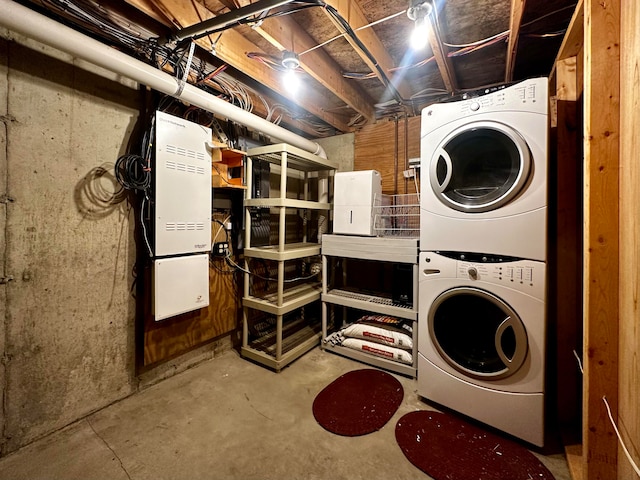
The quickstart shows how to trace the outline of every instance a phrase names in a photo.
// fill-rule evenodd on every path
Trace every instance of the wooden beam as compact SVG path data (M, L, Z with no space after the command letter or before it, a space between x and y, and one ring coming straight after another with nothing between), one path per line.
M505 75L505 82L511 82L513 79L519 34L522 18L526 2L526 0L511 0L510 31L507 52L507 59Z
M360 88L345 79L338 64L327 54L321 49L315 49L299 57L301 66L312 77L344 102L356 112L360 114L371 123L375 122L375 110L371 100L364 95ZM261 26L254 29L260 35L281 51L286 50L298 53L307 51L318 43L306 33L294 19L289 16L283 16L273 20L266 20Z
M394 82L394 77L392 71L396 66L391 57L379 38L371 28L365 28L357 32L357 36L374 58L377 64L383 71L392 84L404 99L410 99L411 93L407 86L399 82ZM357 1L350 0L327 0L326 3L331 6L346 20L353 30L368 25L368 21ZM345 35L346 40L351 44L354 49L368 66L377 76L384 83L376 68L376 64L372 62L359 46L347 35ZM335 22L331 15L328 16L342 34L344 33L343 28Z
M372 102L360 88L344 78L341 71L341 67L321 48L307 53L300 57L301 67L312 77L339 98L344 101L346 105L372 123L376 121L375 108ZM279 17L277 21L269 20L253 29L270 43L281 51L286 50L298 53L305 52L318 44L316 40L309 36L299 24L290 16ZM219 0L224 5L231 10L250 3L248 0Z
M584 0L579 0L577 4L568 27L564 38L556 58L556 62L571 57L575 57L584 45Z
M603 398L608 400L614 419L618 419L618 334L620 317L619 310L619 262L620 104L620 0L586 0L584 4L585 26L584 103L585 138L584 247L584 313L583 452L585 456L583 479L617 479L617 439L608 418Z
M549 77L553 83L556 72L556 68L559 62L571 57L578 57L584 46L584 0L579 0L577 4L557 55Z
M429 18L430 23L429 34L429 42L446 89L452 94L458 90L457 80L453 66L441 39L438 24L431 14Z
M332 104L332 100L318 90L306 89L304 99L297 98L284 88L277 72L254 60L249 59L246 54L250 52L262 52L258 47L232 28L225 31L217 41L215 47L215 55L225 63L235 68L249 77L257 79L271 90L286 98L301 108L342 132L352 131L344 116L327 110L323 107ZM170 21L172 26L178 28L198 23L213 16L211 12L197 2L184 2L177 0L126 0L132 5L152 15L159 20ZM206 50L212 51L212 40L208 37L203 37L196 42Z

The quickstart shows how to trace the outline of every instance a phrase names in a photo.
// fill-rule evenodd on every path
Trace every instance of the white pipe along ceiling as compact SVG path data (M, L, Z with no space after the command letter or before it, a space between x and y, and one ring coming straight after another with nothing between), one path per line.
M326 158L324 150L319 144L231 104L177 78L129 56L10 0L0 0L0 25L10 30L21 34L64 52L121 75L156 90L253 129L265 135Z

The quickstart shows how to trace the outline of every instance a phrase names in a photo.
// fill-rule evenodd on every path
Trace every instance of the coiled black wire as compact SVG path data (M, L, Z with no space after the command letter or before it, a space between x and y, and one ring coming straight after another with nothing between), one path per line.
M150 169L145 159L139 155L133 154L125 154L117 159L114 169L117 180L123 187L129 190L137 190L146 192L151 187L151 180Z

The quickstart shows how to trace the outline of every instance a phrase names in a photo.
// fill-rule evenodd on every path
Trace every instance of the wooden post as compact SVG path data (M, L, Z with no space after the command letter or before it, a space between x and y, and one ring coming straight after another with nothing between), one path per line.
M585 0L585 76L584 89L585 111L585 156L584 239L585 253L584 276L584 375L583 424L584 480L617 479L617 440L609 421L603 400L604 395L611 406L614 418L617 418L618 400L619 242L619 200L620 76L620 0Z
M621 14L621 89L620 166L620 267L619 388L618 418L614 417L618 423L623 440L628 447L636 464L640 464L640 402L638 392L640 381L640 308L637 301L640 296L640 279L638 275L640 243L640 171L638 163L640 156L640 84L637 67L640 62L640 4L636 2L624 2ZM618 463L618 480L636 478L631 466L624 455L619 454Z

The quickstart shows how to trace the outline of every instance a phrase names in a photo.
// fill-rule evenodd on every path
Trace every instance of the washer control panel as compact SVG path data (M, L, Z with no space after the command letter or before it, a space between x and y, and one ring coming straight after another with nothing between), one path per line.
M462 261L458 261L457 274L457 278L467 278L473 280L482 280L487 281L512 283L522 285L534 286L534 283L544 280L538 277L536 267L526 261L515 262L511 262L503 264L481 264Z
M427 254L426 265L433 271L452 277L469 281L473 284L477 282L480 289L482 283L497 284L520 291L542 298L545 292L546 282L546 266L544 262L529 260L515 257L484 254L440 251Z

